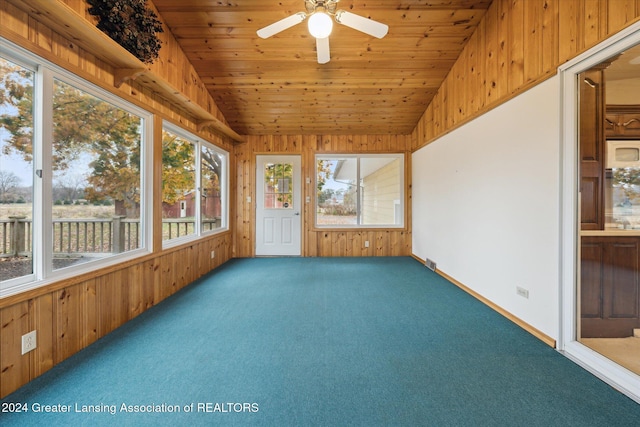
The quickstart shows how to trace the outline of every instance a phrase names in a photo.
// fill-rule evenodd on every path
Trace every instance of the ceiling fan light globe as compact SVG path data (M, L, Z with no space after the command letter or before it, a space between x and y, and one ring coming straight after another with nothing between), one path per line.
M308 21L308 25L309 31L311 35L318 39L323 39L328 37L331 33L333 26L333 22L330 16L323 12L316 12L309 17Z

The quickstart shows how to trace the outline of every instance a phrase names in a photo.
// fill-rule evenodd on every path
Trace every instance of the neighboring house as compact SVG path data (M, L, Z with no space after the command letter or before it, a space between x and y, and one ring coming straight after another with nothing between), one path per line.
M196 213L195 192L189 192L180 200L173 204L163 203L163 218L178 218L195 217ZM221 213L221 203L220 192L216 191L211 195L205 196L201 202L203 218L209 218L220 217Z
M387 224L397 224L402 223L401 204L402 191L400 187L400 179L401 169L400 158L371 158L360 162L360 187L361 223L370 225ZM339 182L345 182L351 180L356 176L357 159L345 159L339 161L332 176L333 180Z

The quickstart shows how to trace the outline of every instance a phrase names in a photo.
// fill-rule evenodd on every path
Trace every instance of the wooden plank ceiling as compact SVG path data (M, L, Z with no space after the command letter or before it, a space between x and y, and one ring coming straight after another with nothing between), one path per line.
M325 64L317 64L315 40L308 32L306 21L265 40L256 35L257 30L283 18L305 10L304 0L152 0L154 4L197 71L232 128L238 133L247 135L284 134L410 134L489 6L492 0L340 0L338 8L385 23L389 26L389 32L382 40L336 23L330 38L331 61Z

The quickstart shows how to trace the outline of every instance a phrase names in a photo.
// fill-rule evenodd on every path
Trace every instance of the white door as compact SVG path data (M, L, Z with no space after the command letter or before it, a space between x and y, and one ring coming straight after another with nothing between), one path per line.
M302 211L301 194L301 159L299 155L269 155L267 156L257 156L256 191L256 256L275 256L279 255L290 256L301 256L301 215Z

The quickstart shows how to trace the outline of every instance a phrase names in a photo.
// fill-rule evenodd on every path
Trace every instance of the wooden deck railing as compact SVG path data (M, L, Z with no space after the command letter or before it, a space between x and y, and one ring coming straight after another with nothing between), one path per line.
M119 253L138 248L141 244L140 220L117 216L110 219L53 219L53 253L58 255L109 253ZM30 255L32 251L32 237L33 229L31 220L24 217L10 217L6 219L0 219L0 257ZM193 234L195 229L195 220L191 218L179 218L177 219L163 219L163 235L165 239L170 239ZM207 219L202 221L204 231L212 230L220 226L220 219Z

